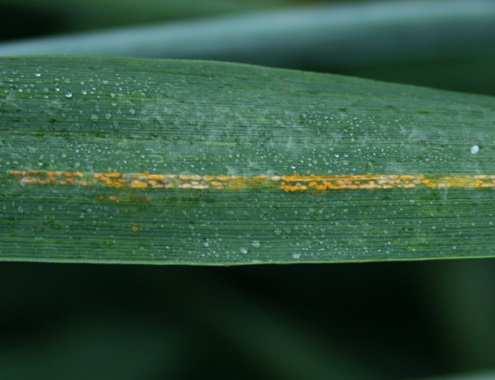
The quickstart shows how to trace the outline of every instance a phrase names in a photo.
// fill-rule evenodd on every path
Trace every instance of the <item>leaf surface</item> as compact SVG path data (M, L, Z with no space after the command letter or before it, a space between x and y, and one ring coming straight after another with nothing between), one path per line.
M275 263L342 262L494 257L495 172L494 157L495 99L354 78L232 64L191 61L42 57L2 59L0 63L0 254L2 260L63 261L76 262L223 265Z

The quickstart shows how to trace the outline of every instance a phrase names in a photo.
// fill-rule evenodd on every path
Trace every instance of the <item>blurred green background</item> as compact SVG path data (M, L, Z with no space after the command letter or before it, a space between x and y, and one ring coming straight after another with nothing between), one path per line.
M495 261L473 261L396 263L347 265L316 265L216 268L0 263L0 379L192 379L197 378L234 379L420 379L455 373L495 370ZM148 0L144 1L116 0L0 0L0 41L154 22L201 18L317 3L309 0ZM476 93L495 94L495 56L478 54L420 62L349 67L330 67L318 64L300 69L339 73Z

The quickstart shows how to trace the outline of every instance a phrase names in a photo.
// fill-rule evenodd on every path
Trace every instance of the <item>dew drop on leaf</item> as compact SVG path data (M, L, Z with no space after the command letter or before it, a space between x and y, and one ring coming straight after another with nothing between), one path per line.
M253 247L258 248L259 248L261 244L260 243L258 240L254 240L251 244Z

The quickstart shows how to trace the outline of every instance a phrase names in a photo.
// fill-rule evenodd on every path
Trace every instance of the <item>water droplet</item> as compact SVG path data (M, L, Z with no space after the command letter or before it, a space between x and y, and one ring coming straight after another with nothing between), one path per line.
M65 97L69 99L73 97L73 95L71 91L67 91L65 94Z
M479 153L480 149L481 148L477 145L473 145L470 149L471 154L473 154L474 155Z
M240 248L241 255L242 254L247 254L248 252L248 250L247 249L243 247L244 248Z
M35 76L39 78L40 76L41 78L41 73L35 73Z
M253 241L252 241L251 245L256 248L259 248L261 244L260 243L259 241L255 240Z

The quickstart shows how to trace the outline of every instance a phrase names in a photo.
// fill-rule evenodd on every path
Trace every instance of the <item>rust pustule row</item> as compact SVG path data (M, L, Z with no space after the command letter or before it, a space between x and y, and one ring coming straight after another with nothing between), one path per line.
M77 186L83 187L94 186L102 186L107 188L143 190L158 189L183 189L229 191L254 190L280 190L285 192L326 191L405 189L423 188L436 189L495 189L495 175L466 175L436 176L414 175L395 175L379 174L322 176L316 175L263 176L191 175L168 174L132 173L111 172L96 173L53 171L11 171L10 175L16 178L23 185Z

